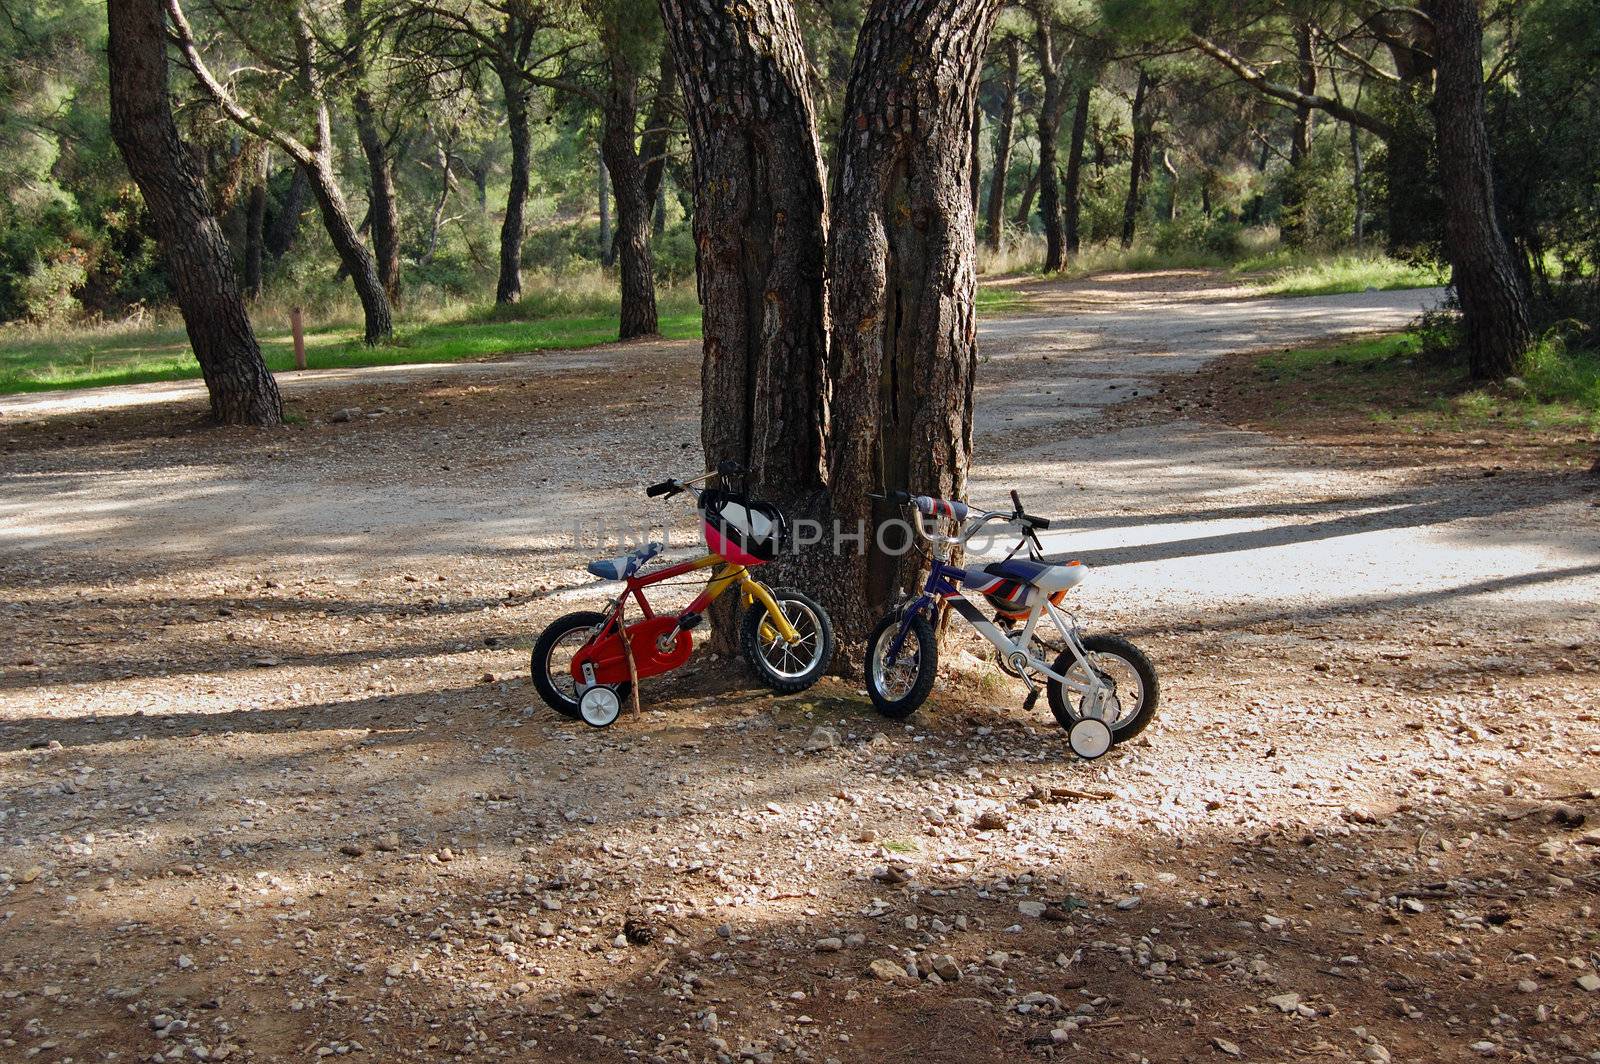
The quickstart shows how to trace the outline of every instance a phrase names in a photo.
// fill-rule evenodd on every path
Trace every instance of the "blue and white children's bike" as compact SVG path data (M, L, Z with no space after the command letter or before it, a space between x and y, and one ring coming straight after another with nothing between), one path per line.
M1017 492L1012 490L1013 511L975 511L962 502L894 492L874 497L915 509L914 527L933 546L933 560L922 595L902 599L882 617L868 640L866 683L875 707L888 718L903 719L920 707L932 689L937 665L936 622L947 605L997 648L1000 668L1027 684L1026 710L1037 702L1042 679L1055 720L1067 730L1072 750L1088 760L1143 732L1157 711L1159 680L1146 655L1120 636L1081 636L1074 618L1060 607L1066 593L1086 578L1089 569L1076 560L1062 565L1045 563L1036 530L1050 528L1050 520L1025 513ZM962 569L949 563L952 546L963 546L991 521L1017 529L1021 538L1003 560ZM982 594L994 612L992 618L959 592L963 588ZM955 534L943 534L944 521L954 524ZM1016 556L1026 546L1027 558Z

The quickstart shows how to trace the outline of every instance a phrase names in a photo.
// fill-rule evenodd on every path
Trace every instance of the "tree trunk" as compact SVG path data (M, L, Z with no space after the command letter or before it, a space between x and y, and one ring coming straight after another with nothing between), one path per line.
M650 232L652 199L647 188L647 164L636 151L637 97L638 76L618 47L609 58L609 83L602 111L601 155L604 161L603 170L610 173L616 199L617 231L615 244L620 277L620 340L658 332Z
M612 230L611 207L609 195L611 180L605 160L603 146L597 146L596 157L596 186L598 199L599 221L599 233L598 244L602 265L609 268L615 260L615 239Z
M1355 210L1353 232L1354 243L1359 247L1365 240L1365 228L1366 196L1364 178L1364 162L1360 139L1360 128L1351 123L1348 128L1350 133L1352 164L1352 176Z
M363 0L343 0L350 77L354 87L351 100L358 140L368 167L369 216L373 251L379 276L390 304L398 304L400 293L399 220L393 161L388 144L381 130L376 106L368 86L368 25L363 12Z
M1077 96L1070 137L1064 189L1064 241L1067 254L1077 255L1081 247L1080 223L1081 213L1081 170L1090 109L1092 85L1086 84L1080 86Z
M1036 57L1044 87L1037 117L1037 133L1039 148L1039 206L1046 242L1044 270L1050 272L1061 270L1064 262L1064 248L1057 168L1056 142L1061 116L1061 75L1048 8L1041 6L1036 13Z
M1445 205L1445 243L1452 270L1452 281L1461 305L1470 371L1476 379L1500 379L1513 373L1532 341L1527 295L1497 217L1494 195L1491 153L1485 126L1482 72L1482 29L1473 0L1427 0L1425 7L1433 22L1437 71L1434 110L1441 189Z
M458 126L452 126L447 140L441 140L435 131L434 137L435 163L440 175L441 189L431 214L428 235L423 252L418 261L425 265L431 262L436 253L442 229L446 209L451 192L456 183L453 174L453 162L452 147L458 132Z
M1169 192L1166 219L1169 224L1177 220L1179 209L1179 185L1180 175L1176 166L1172 161L1169 149L1164 149L1161 158L1163 169L1167 172L1169 180Z
M657 88L646 120L646 127L640 137L639 154L644 166L645 190L648 201L656 205L655 233L659 235L665 224L664 178L671 137L671 123L677 86L677 75L671 47L663 47L660 61Z
M312 167L311 188L320 208L325 228L345 270L349 276L363 307L366 345L377 345L393 336L392 314L385 287L374 259L353 223L330 162L323 157Z
M267 254L275 261L282 258L292 247L298 236L306 206L306 197L309 191L309 183L304 168L292 163L290 181L279 209L265 235L264 243Z
M985 233L986 244L993 252L1000 249L1003 236L1006 181L1009 168L1015 118L1020 52L1020 41L1013 36L1005 39L1005 75L1003 85L1004 99L995 138L993 166L987 203Z
M1147 115L1148 94L1151 88L1150 79L1146 72L1140 68L1131 112L1132 138L1129 185L1124 207L1121 246L1125 249L1131 247L1135 238L1138 213L1142 205L1143 179L1148 170L1150 157L1150 130Z
M169 99L164 8L161 0L108 0L111 128L129 171L140 189L163 252L187 332L209 392L212 417L223 423L271 426L282 423L282 403L274 378L266 366L245 309L229 249L211 207L198 167L180 140Z
M1304 179L1303 168L1310 152L1313 127L1313 107L1303 102L1295 105L1290 146L1290 178L1286 185L1281 214L1280 231L1284 241L1292 245L1299 243L1304 228L1303 221ZM1305 97L1315 96L1317 87L1317 71L1313 49L1313 31L1309 22L1297 22L1294 28L1297 57L1297 90Z
M972 443L972 398L976 360L974 238L966 162L984 50L999 6L994 0L876 0L861 29L847 92L832 207L835 212L830 264L832 325L831 374L836 389L831 412L830 478L834 517L848 525L875 516L868 494L892 488L954 499L964 498ZM842 645L860 643L890 598L906 588L925 559L925 550L892 557L873 542L865 554L850 554L836 563L828 605ZM879 509L877 517L902 517L898 510Z
M257 148L256 172L250 186L246 204L244 266L244 295L252 302L260 297L263 284L263 250L267 196L266 182L269 172L269 149L263 144Z
M1040 181L1040 172L1036 166L1030 173L1028 182L1025 187L1016 213L1013 218L1014 225L1021 229L1026 229L1034 200L1038 192Z
M506 206L500 237L500 255L496 302L502 305L515 304L522 296L521 260L524 229L524 213L531 173L531 135L529 127L529 91L518 68L499 62L495 70L501 82L511 146L510 172Z
M697 281L703 315L702 440L708 469L724 459L738 461L751 470L750 484L794 518L821 514L828 396L825 326L825 194L805 54L797 19L788 0L659 0L682 85L692 154ZM727 618L714 615L714 649L732 651L736 634Z
M368 165L370 230L377 271L387 297L392 304L398 304L400 292L399 218L393 161L387 144L378 125L376 109L366 89L356 89L352 101L358 140Z

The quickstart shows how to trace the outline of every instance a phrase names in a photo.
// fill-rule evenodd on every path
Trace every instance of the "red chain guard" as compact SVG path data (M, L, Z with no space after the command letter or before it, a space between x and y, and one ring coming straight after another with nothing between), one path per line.
M670 653L661 654L656 641L676 627L676 615L659 615L627 625L627 630L632 646L637 674L640 679L666 672L681 666L692 653L692 637L689 631L680 632ZM613 633L586 646L575 655L571 667L572 676L580 685L584 682L583 665L592 661L596 683L615 685L630 682L629 670L622 639Z

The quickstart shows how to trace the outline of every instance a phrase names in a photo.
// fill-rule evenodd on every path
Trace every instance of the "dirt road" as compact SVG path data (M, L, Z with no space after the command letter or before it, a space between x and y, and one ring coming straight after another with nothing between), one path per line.
M645 688L646 714L602 733L552 719L524 681L526 644L544 622L603 594L583 576L573 522L661 518L639 486L696 464L695 346L675 343L287 384L303 423L278 433L212 432L191 421L192 396L120 408L79 394L5 406L0 463L0 787L0 1059L400 1059L869 1061L1599 1060L1597 641L1600 550L1592 481L1541 472L1482 478L1240 431L1160 399L1161 379L1228 352L1404 323L1426 293L1246 301L1205 275L1143 276L1041 289L1033 315L984 324L974 499L999 498L1012 486L1065 522L1048 544L1097 568L1078 605L1088 628L1129 632L1162 668L1165 708L1146 738L1091 765L1075 761L1046 713L1020 714L1020 692L958 645L937 698L907 726L880 721L854 686L830 681L799 698L770 699L710 662Z

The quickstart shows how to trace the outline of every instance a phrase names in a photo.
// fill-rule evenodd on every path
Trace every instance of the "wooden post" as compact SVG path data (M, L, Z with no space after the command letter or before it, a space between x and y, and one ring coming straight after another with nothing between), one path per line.
M290 313L290 321L294 353L294 365L297 370L303 370L307 368L303 323L303 316L302 307L294 306Z

